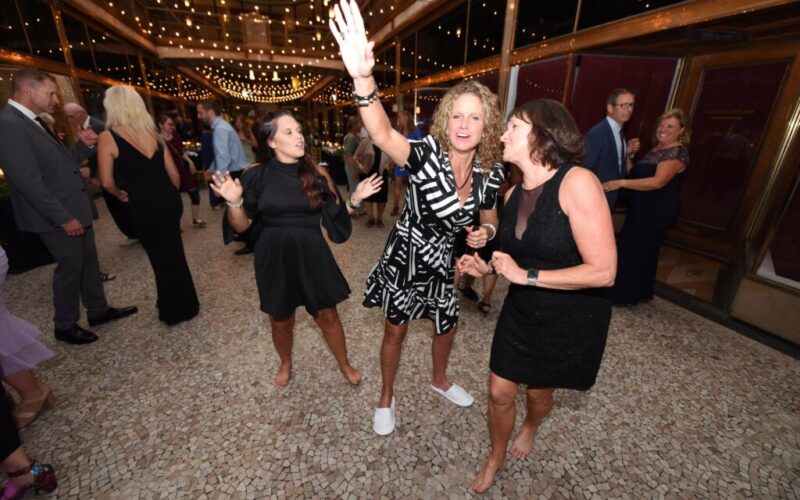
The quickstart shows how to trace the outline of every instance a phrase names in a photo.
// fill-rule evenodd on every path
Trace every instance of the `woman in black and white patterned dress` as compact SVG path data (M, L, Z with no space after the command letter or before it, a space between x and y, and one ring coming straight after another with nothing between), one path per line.
M381 306L385 316L385 332L381 349L382 392L373 418L373 430L381 436L392 432L396 423L393 387L402 347L410 319L428 318L434 322L432 389L456 405L467 407L473 403L473 397L446 377L446 367L457 329L459 308L453 285L455 270L454 245L456 232L466 227L468 231L467 243L472 248L482 248L496 234L498 222L495 206L496 190L503 180L499 139L502 133L503 121L497 96L486 87L475 81L461 83L448 91L435 111L430 135L419 141L410 141L394 129L378 99L377 87L372 72L374 61L371 42L367 41L362 18L355 2L344 1L336 7L330 24L349 74L353 77L356 100L362 121L374 143L398 165L405 165L410 175L405 207L387 242L384 253L368 279L364 305L368 307ZM471 228L476 212L480 212L480 228Z

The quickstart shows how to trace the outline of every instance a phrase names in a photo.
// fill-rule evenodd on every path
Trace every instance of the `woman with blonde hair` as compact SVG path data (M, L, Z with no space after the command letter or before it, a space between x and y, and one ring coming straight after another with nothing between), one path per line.
M116 85L107 89L103 103L107 113L106 128L98 138L98 164L100 180L104 189L124 202L128 203L131 222L148 256L155 276L157 292L157 305L160 320L171 325L190 319L198 313L199 305L195 288L185 256L180 231L180 223L183 207L179 194L180 178L179 173L157 130L153 119L148 112L141 97L131 87ZM118 189L118 183L124 184L126 190Z
M374 65L373 43L367 41L363 21L355 1L342 1L336 8L329 25L339 45L343 61L354 83L355 100L362 120L374 143L398 165L405 165L410 175L405 207L389 237L383 255L367 280L364 305L368 307L381 307L386 318L381 353L382 390L373 419L373 429L379 436L393 432L396 423L394 381L398 369L402 345L410 320L425 318L433 320L435 332L432 349L433 367L431 389L459 407L469 407L474 401L471 395L447 378L446 368L458 325L459 305L453 287L455 271L454 245L456 233L466 227L468 232L467 245L480 249L497 233L496 190L503 180L500 147L503 121L497 96L486 87L474 81L460 83L448 91L435 111L430 135L419 141L410 141L393 128L378 98L378 88L372 73ZM476 213L480 214L481 227L471 229Z
M626 178L607 182L602 185L606 192L622 188L630 190L631 195L624 225L618 236L618 274L611 298L616 305L632 305L653 299L660 246L668 229L677 219L680 209L680 190L689 162L689 131L683 111L676 108L666 112L657 119L653 142L655 146L637 160L630 169Z

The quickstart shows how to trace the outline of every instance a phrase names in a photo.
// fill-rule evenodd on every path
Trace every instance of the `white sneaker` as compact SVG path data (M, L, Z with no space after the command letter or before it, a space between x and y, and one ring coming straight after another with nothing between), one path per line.
M452 384L450 388L446 391L444 391L432 385L431 388L436 392L443 396L450 401L460 407L470 407L474 402L474 398L462 388L456 384Z
M392 433L396 425L395 403L395 399L393 396L390 408L376 408L373 419L373 429L376 434L384 436Z

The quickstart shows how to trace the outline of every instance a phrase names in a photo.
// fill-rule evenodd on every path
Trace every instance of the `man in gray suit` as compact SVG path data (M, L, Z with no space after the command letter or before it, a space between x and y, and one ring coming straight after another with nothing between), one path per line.
M37 233L57 263L53 281L55 317L54 315L55 339L76 344L90 343L98 339L95 334L78 326L81 299L86 308L89 325L94 326L136 313L137 307L112 308L107 303L99 273L92 221L92 205L78 168L79 163L91 154L98 137L90 128L78 132L79 141L68 150L36 116L44 112L52 113L59 102L59 91L55 78L45 73L31 69L22 69L12 77L12 96L0 112L0 161L10 188L11 200L18 228L22 231Z

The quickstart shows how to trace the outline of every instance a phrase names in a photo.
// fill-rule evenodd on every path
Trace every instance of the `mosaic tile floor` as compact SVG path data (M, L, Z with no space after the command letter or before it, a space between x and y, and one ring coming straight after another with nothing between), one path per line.
M211 223L206 229L191 228L186 214L184 239L201 300L200 317L170 329L156 320L153 278L141 246L119 247L122 238L101 205L97 234L102 268L119 276L105 288L113 305L139 305L139 315L95 329L101 338L92 345L77 347L55 342L51 333L51 265L9 278L5 292L11 310L43 328L45 341L57 354L38 371L60 397L56 407L45 412L22 436L31 455L55 463L61 479L56 497L94 498L471 498L469 484L487 453L489 442L485 412L489 345L505 285L498 286L492 314L483 319L472 302L464 302L460 331L451 360L450 377L476 395L476 404L467 410L455 407L430 391L430 324L414 322L406 342L397 386L399 427L385 439L371 433L371 415L380 385L377 354L382 333L381 313L360 306L365 278L382 249L390 228L366 230L359 219L350 241L333 249L354 293L340 308L353 361L366 377L360 388L346 385L309 316L298 313L294 354L294 378L285 390L270 383L277 362L264 316L258 310L251 256L234 257L235 245L223 247L219 228L220 212L203 211ZM534 452L525 460L509 460L487 498L739 498L799 498L800 490L800 362L657 298L651 304L615 310L606 354L597 385L587 393L556 391L557 407L542 427Z

